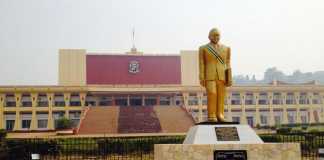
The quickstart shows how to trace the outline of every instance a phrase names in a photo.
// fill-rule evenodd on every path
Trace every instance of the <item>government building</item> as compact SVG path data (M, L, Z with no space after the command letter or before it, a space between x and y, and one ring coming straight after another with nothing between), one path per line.
M198 122L206 120L206 108L207 98L204 89L199 86L198 69L198 51L180 51L180 54L144 54L133 48L131 52L115 54L111 53L98 53L88 52L84 49L59 49L59 84L46 86L0 86L0 129L5 129L9 131L20 131L24 132L35 131L50 131L55 129L60 118L65 117L71 120L77 134L116 133L153 133L157 132L168 133L182 133L187 132L188 128ZM281 124L312 123L324 123L323 103L324 99L324 86L313 82L302 84L290 84L274 80L271 84L255 85L234 85L227 89L225 112L225 118L229 121L233 121L252 126L276 126Z

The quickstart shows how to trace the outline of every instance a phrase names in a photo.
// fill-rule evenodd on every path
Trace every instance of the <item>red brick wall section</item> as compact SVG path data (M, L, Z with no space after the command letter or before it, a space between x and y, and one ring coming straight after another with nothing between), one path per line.
M180 56L145 56L111 55L87 55L86 62L86 68L87 84L181 84L181 67ZM130 61L135 61L139 62L139 69L141 71L135 74L129 72L129 65Z

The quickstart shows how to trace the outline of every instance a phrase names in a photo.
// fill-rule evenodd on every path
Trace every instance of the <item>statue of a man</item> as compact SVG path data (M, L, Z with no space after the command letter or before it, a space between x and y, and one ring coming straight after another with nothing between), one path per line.
M231 86L232 84L232 76L230 62L231 53L230 52L230 48L226 46L219 43L220 37L220 33L218 29L214 28L209 31L209 38L210 42L208 44L204 45L199 48L199 77L201 85L206 88L207 94L207 103L208 117L208 121L217 122L225 122L224 113L224 102L226 95L226 87Z

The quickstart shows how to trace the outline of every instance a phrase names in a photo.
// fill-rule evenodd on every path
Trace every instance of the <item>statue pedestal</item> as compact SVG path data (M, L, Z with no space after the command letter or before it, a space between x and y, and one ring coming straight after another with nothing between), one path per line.
M250 126L230 123L203 123L192 127L189 131L183 144L156 144L154 148L154 159L157 160L226 160L228 159L233 160L285 160L289 159L300 160L301 158L300 145L297 143L264 143L258 136Z

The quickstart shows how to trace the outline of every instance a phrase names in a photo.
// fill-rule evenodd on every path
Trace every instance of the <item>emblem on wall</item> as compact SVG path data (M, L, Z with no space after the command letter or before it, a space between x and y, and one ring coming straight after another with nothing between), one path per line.
M140 72L140 66L138 61L130 61L129 64L129 73L131 73L135 74L139 72Z

